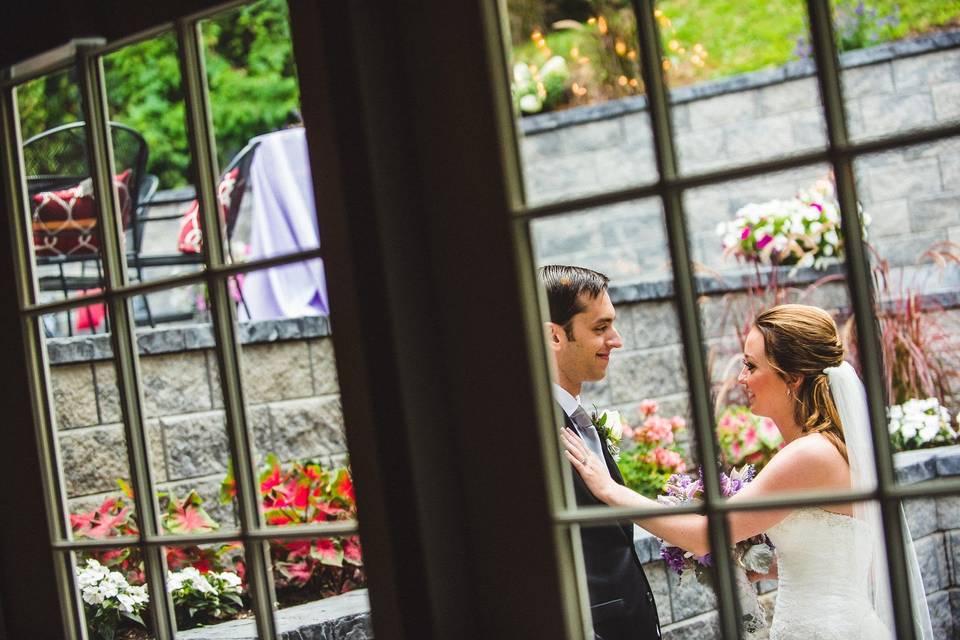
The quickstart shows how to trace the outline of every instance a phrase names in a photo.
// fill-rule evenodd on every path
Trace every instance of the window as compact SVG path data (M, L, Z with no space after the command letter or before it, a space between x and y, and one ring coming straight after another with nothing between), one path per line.
M582 399L618 409L635 424L651 414L640 402L655 396L664 412L688 416L687 461L748 460L714 432L718 410L731 390L729 361L744 349L729 328L776 302L800 301L834 310L845 323L847 344L857 348L874 426L879 487L875 491L837 495L782 496L781 504L826 505L842 497L876 505L891 519L903 504L909 514L922 507L913 498L928 490L940 497L957 492L955 479L932 485L906 485L903 458L895 469L887 434L886 399L895 405L921 393L916 379L909 391L891 388L891 368L903 365L903 324L909 299L922 300L917 341L936 342L956 316L951 301L943 308L931 295L955 282L955 264L920 285L913 259L943 236L930 227L957 229L951 212L934 219L933 211L956 210L956 194L945 194L942 179L956 163L956 113L943 101L950 90L936 75L956 61L950 48L935 54L926 39L916 42L921 55L898 58L893 45L838 58L838 49L864 46L849 41L856 27L874 19L877 32L900 26L885 14L899 9L867 9L840 2L781 3L774 21L794 27L799 60L725 81L698 82L720 57L728 75L747 63L736 55L729 31L711 25L711 14L692 15L673 2L603 2L559 5L517 1L500 3L500 35L507 53L497 53L504 84L511 86L512 105L500 105L503 136L510 141L506 155L522 269L554 263L583 265L609 274L624 347L612 361L603 382L584 386ZM835 247L795 269L733 261L740 238L724 241L715 230L752 206L787 206L791 198L840 207L847 251L842 261L831 259ZM554 495L553 518L558 531L569 531L574 558L580 551L577 531L598 523L624 522L652 511L574 506L565 466L551 467L550 480L565 487L567 496ZM714 632L737 638L745 601L738 602L734 559L713 555L719 619ZM704 464L705 497L700 512L708 516L712 549L729 548L724 516L737 508L722 497L715 465ZM659 603L668 605L659 618L680 635L677 598L686 617L712 609L714 604L686 606L698 594L671 582L672 600L658 592L660 566L649 578ZM900 529L886 528L893 601L909 602ZM588 618L582 561L578 558L564 568L577 571L581 617ZM768 4L738 6L749 22L771 20ZM932 356L923 364L940 382L950 378L948 361ZM910 637L910 606L896 606L898 637ZM784 48L786 39L753 44L752 53L761 57ZM935 569L926 590L932 612L940 600ZM552 456L553 417L543 420L546 457ZM956 248L940 243L931 259L955 260ZM892 272L905 289L875 288ZM920 518L915 539L929 533ZM868 254L867 234L880 254ZM538 324L546 319L540 312L530 312ZM652 490L639 477L633 486ZM931 68L921 79L915 69Z
M3 89L4 122L15 143L5 169L20 195L12 199L21 319L27 331L35 409L66 637L102 637L118 627L139 637L191 637L190 628L228 622L241 614L246 633L274 639L287 607L297 606L301 618L309 601L349 593L346 610L355 626L370 626L366 584L317 226L305 131L299 119L299 95L285 2L269 1L191 16L148 33L112 43L79 41L50 56L16 66ZM103 604L89 592L105 580L116 580L122 601ZM262 217L280 208L292 217L284 222L294 228L280 243L267 227L285 225ZM212 583L217 599L197 604L204 586ZM279 178L265 174L275 167L287 171ZM246 107L259 94L262 109ZM289 187L291 202L273 180ZM191 575L198 568L208 581Z

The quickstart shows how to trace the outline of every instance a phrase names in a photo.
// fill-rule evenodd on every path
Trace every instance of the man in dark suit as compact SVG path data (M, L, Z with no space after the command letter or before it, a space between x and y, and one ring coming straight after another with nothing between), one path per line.
M603 439L580 403L579 397L583 382L603 380L613 350L622 346L621 336L613 326L616 314L607 292L608 278L601 273L578 267L551 265L542 268L538 274L547 294L551 320L545 323L548 347L555 360L553 392L555 399L563 411L566 425L578 433L588 448L605 461L613 479L622 484L622 477ZM633 543L633 524L581 527L581 536L595 640L652 640L660 638L658 617L653 595ZM578 474L573 473L573 482L578 506L603 504L591 494Z

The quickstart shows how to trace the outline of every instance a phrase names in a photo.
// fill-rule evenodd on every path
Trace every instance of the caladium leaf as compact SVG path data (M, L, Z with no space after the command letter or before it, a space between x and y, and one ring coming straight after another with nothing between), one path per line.
M309 562L305 560L297 563L281 562L275 564L276 569L288 580L293 584L302 585L309 581L313 573L312 568Z
M325 565L338 567L342 567L344 557L344 553L334 541L330 539L318 539L313 547L310 555Z
M341 540L344 558L345 561L356 566L363 566L362 556L359 538L355 536L351 536Z
M166 513L162 516L162 524L167 531L174 534L198 533L216 530L220 527L200 506L203 501L194 489L181 501L177 500L175 496L171 493Z

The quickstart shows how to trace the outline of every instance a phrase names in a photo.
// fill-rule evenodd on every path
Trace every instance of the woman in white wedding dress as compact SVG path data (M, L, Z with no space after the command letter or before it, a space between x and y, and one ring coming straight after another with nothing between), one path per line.
M801 491L827 492L872 489L876 484L865 394L853 367L843 362L843 347L832 317L822 309L803 305L779 305L759 314L745 342L743 368L739 376L754 414L771 418L777 425L786 444L751 482L730 499L731 503ZM728 526L734 542L765 532L776 546L779 585L770 638L774 640L893 640L894 634L879 510L873 502L825 506L731 512ZM562 434L566 456L598 499L612 506L663 506L611 480L604 464L596 459L574 432L568 430ZM701 556L710 552L706 517L694 514L639 518L636 523L667 542ZM917 638L933 638L912 543L907 546Z

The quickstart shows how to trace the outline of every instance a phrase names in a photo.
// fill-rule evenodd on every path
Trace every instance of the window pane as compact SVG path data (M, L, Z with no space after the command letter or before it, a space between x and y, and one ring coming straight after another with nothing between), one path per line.
M270 550L279 608L276 615L280 632L290 631L290 623L296 620L314 627L313 629L300 627L300 633L307 637L308 630L323 638L322 629L334 626L329 611L344 608L340 616L358 616L351 624L369 632L371 626L362 551L358 535L340 537L293 540L275 540L270 542ZM323 599L324 604L314 604Z
M252 260L317 248L320 244L312 179L304 129L300 113L300 99L289 29L288 9L284 0L262 0L202 22L209 95L221 172L218 189L221 215L225 223L227 243L225 250L231 262Z
M16 88L23 143L24 165L32 227L27 231L35 252L34 275L39 284L41 302L70 297L79 297L88 292L96 292L104 286L103 269L100 252L101 236L96 219L98 207L93 191L85 128L80 102L80 92L75 70L71 69L32 80ZM118 176L114 183L122 192L126 187L129 176Z
M960 116L960 54L940 37L940 31L955 19L957 8L950 3L903 3L883 2L860 4L847 0L833 0L832 5L835 35L840 52L841 76L851 139L865 139L956 123Z
M128 171L129 205L123 210L128 281L139 282L202 268L203 256L202 244L196 241L197 228L195 203L190 187L192 167L186 133L186 120L176 38L172 32L160 35L122 48L103 57L103 64L115 165L118 173Z
M536 204L649 183L657 179L649 120L640 73L636 20L629 3L598 3L593 6L567 6L511 0L507 4L510 21L510 50L506 52L527 203Z
M143 413L149 429L156 429L162 436L162 456L153 458L154 476L157 480L163 526L165 533L185 535L238 527L235 498L226 488L231 481L230 452L223 398L218 384L219 370L204 283L159 291L145 296L147 305L157 313L155 328L144 322L137 330L140 358L139 364L144 401ZM191 313L161 315L164 308L191 307Z
M956 217L960 198L952 187L951 173L960 169L960 140L953 138L859 158L854 162L858 197L873 221L869 238L876 292L883 365L882 378L887 398L890 437L899 481L906 483L922 482L948 473L952 466L935 463L938 456L960 440L957 370L960 356L957 328L960 317L957 294L960 283L960 251L955 243L960 237L960 218Z
M141 550L135 546L117 549L74 552L75 578L88 636L92 638L105 638L110 637L138 639L155 638L149 612L150 602Z
M251 604L246 576L243 544L238 541L211 544L165 547L165 556L168 570L166 583L174 608L178 639L224 637L255 637L255 619ZM250 636L228 634L233 629L251 630Z
M63 484L72 538L86 539L138 534L139 528L128 464L127 442L116 384L116 369L113 361L109 334L105 332L108 319L102 304L72 310L69 314L72 322L79 324L81 333L72 337L47 337L45 341L49 369L53 419L58 447L58 468ZM155 428L147 433L152 455L158 453L163 445L159 432ZM46 328L66 321L67 313L43 316L40 323ZM83 323L99 321L98 333L94 334Z
M797 0L782 0L774 3L758 0L737 3L736 11L728 11L724 4L700 3L695 19L688 3L675 0L662 0L656 3L656 15L664 56L663 64L669 88L678 161L683 173L692 173L713 170L787 156L825 147L826 131L812 60L796 61L795 48L798 40L807 41L804 3Z

